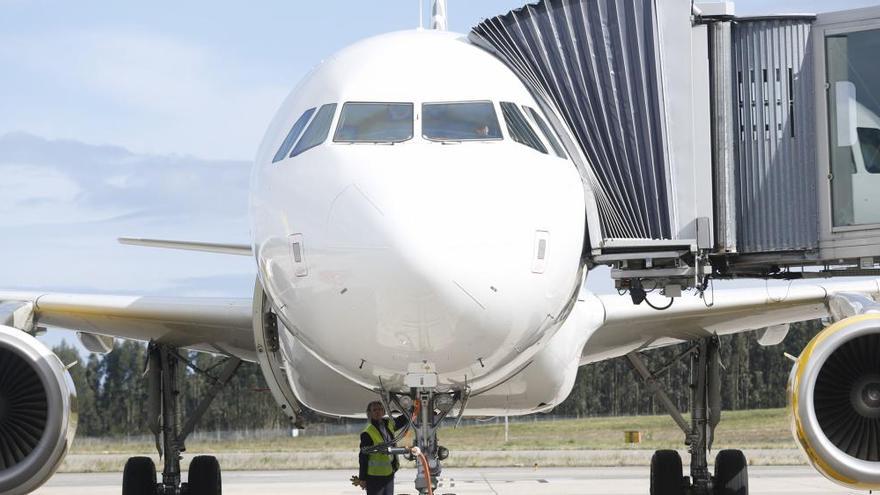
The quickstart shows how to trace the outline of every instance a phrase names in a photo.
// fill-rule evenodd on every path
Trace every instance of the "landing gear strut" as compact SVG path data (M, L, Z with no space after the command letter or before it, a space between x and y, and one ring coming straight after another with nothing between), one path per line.
M211 456L197 456L192 459L189 469L188 483L181 483L181 454L186 451L185 442L220 390L227 384L241 364L241 360L233 357L223 362L220 371L215 375L199 368L181 356L177 348L168 345L151 342L148 347L148 359L146 372L149 394L149 426L156 439L156 448L164 461L161 482L157 483L156 468L151 459L146 457L133 457L127 461L123 475L123 495L221 495L221 474L218 460ZM179 423L178 400L179 392L177 384L178 368L180 363L207 377L213 382L206 395L193 412L191 417L181 427Z
M721 388L719 344L717 335L696 341L685 351L655 373L651 372L637 351L626 355L637 373L684 433L690 459L690 477L683 477L681 458L676 450L660 450L654 454L651 464L651 495L748 495L747 461L740 450L721 450L716 457L714 476L709 473L708 453L711 449L715 430L721 419ZM674 363L690 356L691 372L691 422L686 420L666 392L661 387L656 379L670 369Z
M404 455L408 460L416 462L417 474L414 482L416 489L420 495L431 493L436 489L439 476L442 470L441 462L449 456L449 450L438 444L437 433L443 420L452 410L457 403L461 402L459 417L463 412L466 400L462 401L462 392L437 392L430 388L412 388L409 394L399 393L383 393L382 398L386 410L399 410L405 415L408 421L406 429L414 430L414 446L419 450L400 448L392 446L398 438L386 445L370 447L367 451ZM406 431L401 431L398 436L402 438Z
M411 417L415 434L415 440L414 445L419 448L427 464L429 473L427 473L419 459L416 459L417 465L421 466L417 471L415 482L415 487L420 494L427 493L429 482L433 488L437 486L437 481L442 469L437 435L437 431L443 418L449 410L443 411L439 409L436 400L448 395L434 394L431 390L419 389L413 393L417 398L415 404L420 404ZM449 403L451 408L454 400Z

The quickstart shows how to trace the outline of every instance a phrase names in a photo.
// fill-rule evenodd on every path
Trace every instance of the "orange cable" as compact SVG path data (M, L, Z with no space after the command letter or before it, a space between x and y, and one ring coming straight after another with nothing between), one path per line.
M432 480L428 462L426 456L419 450L418 455L421 461L425 475L426 481L427 483L428 495L433 495L433 480Z

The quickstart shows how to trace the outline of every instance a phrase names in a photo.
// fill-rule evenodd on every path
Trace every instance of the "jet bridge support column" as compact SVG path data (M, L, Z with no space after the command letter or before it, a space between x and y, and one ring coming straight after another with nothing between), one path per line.
M710 52L711 117L712 121L712 160L714 184L715 235L717 251L723 253L737 253L736 176L734 150L733 80L731 21L719 21L708 24Z

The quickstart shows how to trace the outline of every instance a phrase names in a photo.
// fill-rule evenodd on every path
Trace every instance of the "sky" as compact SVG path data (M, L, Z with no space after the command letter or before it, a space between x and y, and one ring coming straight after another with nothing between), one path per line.
M23 131L47 138L72 139L88 143L118 145L137 153L188 154L204 158L250 160L277 105L311 67L337 50L361 38L384 32L417 27L418 0L354 1L350 0L241 2L228 0L175 2L167 1L136 2L17 0L0 0L0 63L5 77L0 78L0 132ZM523 5L526 0L448 0L450 30L464 32L481 20ZM873 4L871 0L818 1L814 0L750 0L737 3L738 14L815 11Z
M308 70L326 57L356 40L389 31L415 28L419 22L418 0L346 1L341 0L244 2L225 0L127 2L39 0L0 0L0 287L133 294L250 296L255 272L250 258L149 249L117 245L117 236L155 237L226 242L248 242L246 209L249 163L275 110ZM524 0L448 0L449 29L464 32L481 20L523 5ZM738 14L818 11L866 6L879 1L751 0L737 3ZM591 288L610 291L607 271L591 275Z

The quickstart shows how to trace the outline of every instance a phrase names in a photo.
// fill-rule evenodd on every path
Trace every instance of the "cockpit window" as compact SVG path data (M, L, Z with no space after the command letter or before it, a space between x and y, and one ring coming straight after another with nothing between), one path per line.
M508 130L512 140L530 147L542 153L547 154L547 150L527 121L525 117L519 109L516 104L509 102L500 102L503 115L507 125Z
M330 126L332 122L336 107L335 103L322 105L316 115L294 148L290 156L293 157L298 155L309 149L319 145L325 141L329 133Z
M317 109L313 107L305 111L294 124L275 155L273 159L273 163L283 160L286 156L300 135L314 112Z
M475 101L473 102L436 103L424 103L422 107L422 134L425 139L440 141L491 140L503 139L495 110L491 102L485 101Z
M552 131L544 120L535 109L527 106L522 106L536 124L543 134L556 155L561 158L565 159L567 156L563 148Z
M334 142L363 143L392 143L405 141L413 138L413 103L371 103L349 102L344 104L334 137Z

